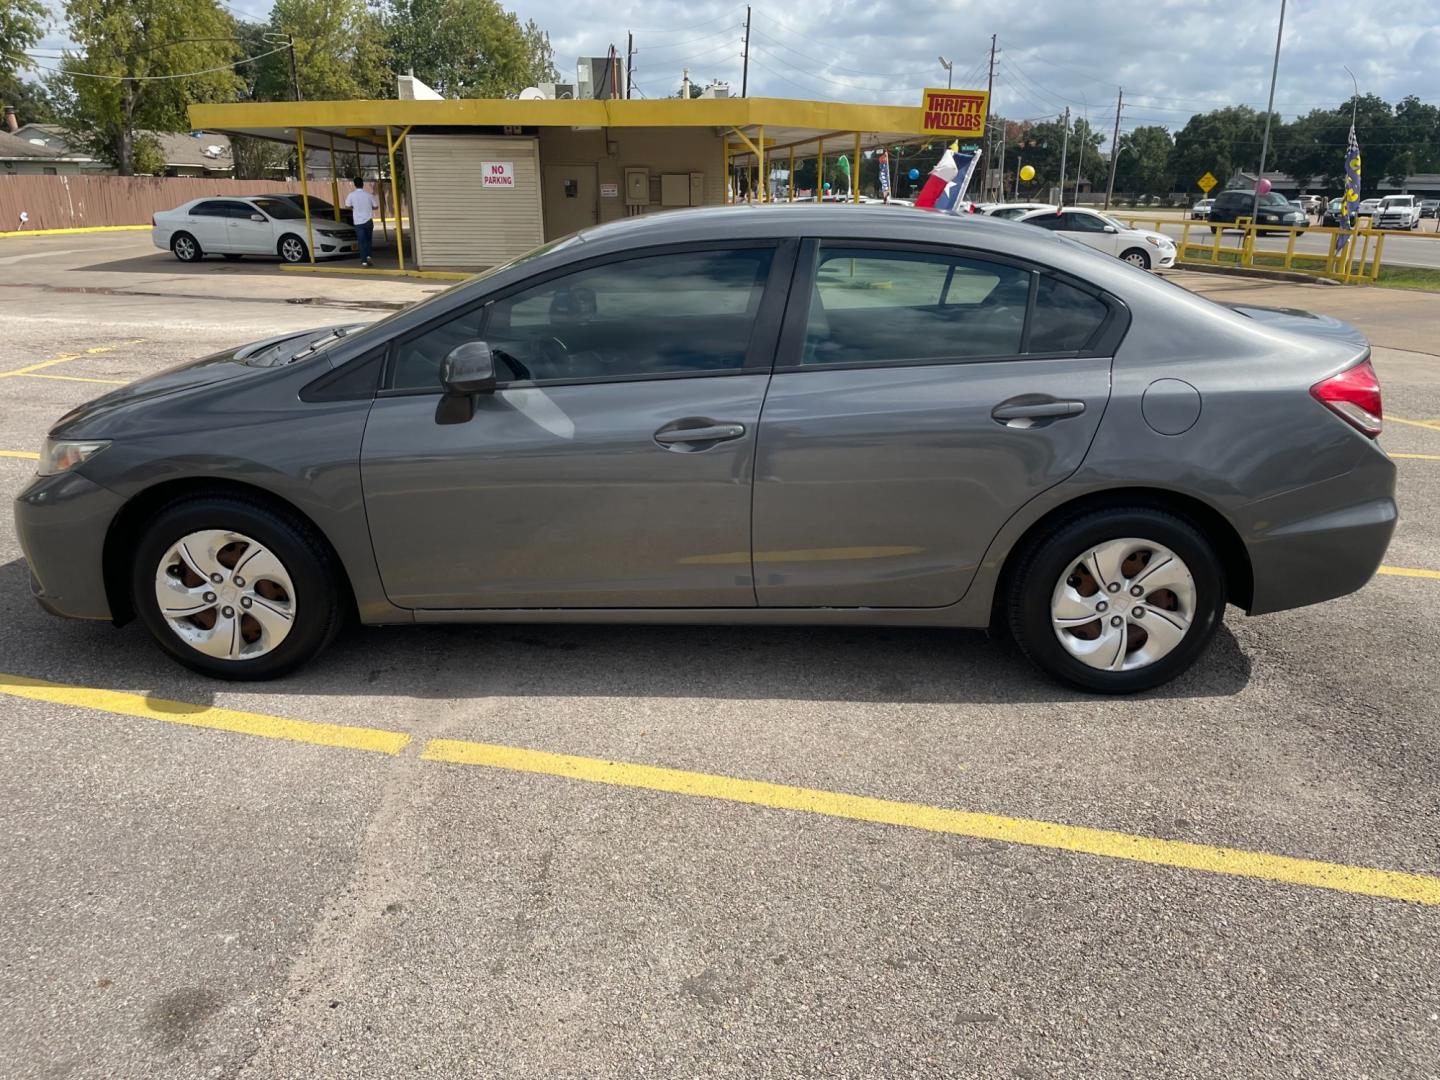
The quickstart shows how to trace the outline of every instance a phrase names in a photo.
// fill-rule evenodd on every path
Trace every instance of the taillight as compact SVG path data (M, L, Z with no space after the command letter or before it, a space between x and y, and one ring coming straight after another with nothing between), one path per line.
M1374 438L1381 434L1383 420L1382 391L1375 371L1368 357L1361 362L1312 386L1310 394L1367 436Z

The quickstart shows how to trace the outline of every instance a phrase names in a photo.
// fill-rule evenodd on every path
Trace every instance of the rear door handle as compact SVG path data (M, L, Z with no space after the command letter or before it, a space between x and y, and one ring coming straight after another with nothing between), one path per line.
M1001 403L992 410L991 417L1007 427L1023 428L1032 426L1038 421L1047 422L1083 414L1086 407L1083 401L1049 399L1037 401Z
M746 429L743 424L728 422L703 423L697 426L676 426L687 421L677 421L658 430L654 436L654 440L663 446L681 448L694 447L698 444L709 444L736 439L745 435Z

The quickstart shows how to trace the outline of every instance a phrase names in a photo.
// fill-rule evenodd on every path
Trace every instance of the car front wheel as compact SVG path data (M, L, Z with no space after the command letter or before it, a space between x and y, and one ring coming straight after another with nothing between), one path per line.
M197 240L187 232L178 232L173 237L170 245L172 252L178 260L186 263L198 261L203 257L203 252Z
M1008 593L1009 625L1017 643L1030 659L1056 680L1093 693L1133 693L1161 685L1188 669L1207 646L1222 621L1225 599L1225 573L1214 551L1191 523L1165 511L1144 506L1091 512L1073 518L1033 541L1022 553Z
M285 235L278 244L278 251L282 259L287 263L296 264L306 261L308 257L308 250L303 240L296 235Z
M1131 265L1143 270L1149 270L1151 263L1148 255L1143 249L1133 248L1126 251L1121 255L1121 259Z
M261 502L227 495L195 498L171 504L157 515L137 545L132 572L133 597L138 615L157 642L179 662L205 675L228 680L257 680L278 677L310 659L330 641L339 627L341 608L337 569L323 541L305 524Z

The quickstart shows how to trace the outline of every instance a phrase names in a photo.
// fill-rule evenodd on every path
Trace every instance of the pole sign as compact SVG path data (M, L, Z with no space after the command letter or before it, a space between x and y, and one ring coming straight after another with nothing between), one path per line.
M923 91L921 132L925 134L945 136L958 139L977 139L983 137L988 107L988 95L986 91L968 90L927 89Z
M481 165L482 187L486 189L505 189L514 190L515 184L514 165L512 161L483 161Z
M1196 181L1198 187L1207 195L1218 182L1217 178L1208 171Z

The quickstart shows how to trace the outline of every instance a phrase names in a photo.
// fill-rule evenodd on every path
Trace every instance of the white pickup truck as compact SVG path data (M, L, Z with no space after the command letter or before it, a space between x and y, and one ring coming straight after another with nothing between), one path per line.
M1421 212L1419 204L1414 195L1391 195L1381 199L1379 205L1371 216L1370 227L1374 229L1402 229L1413 230L1418 228L1421 220Z

